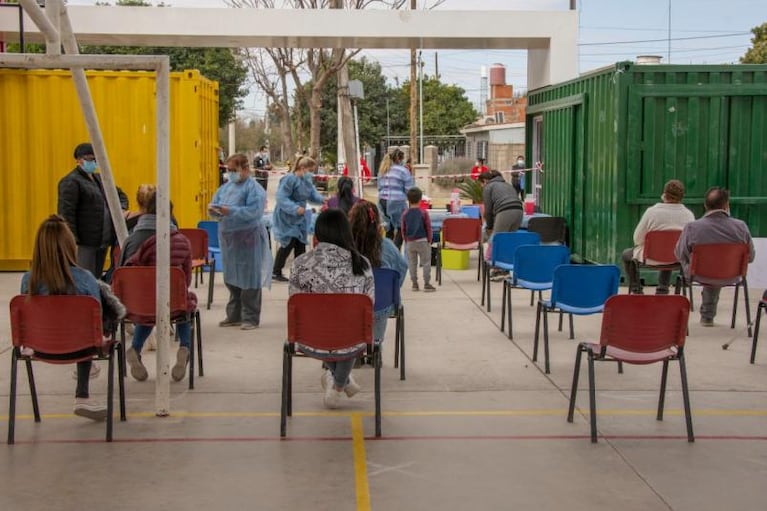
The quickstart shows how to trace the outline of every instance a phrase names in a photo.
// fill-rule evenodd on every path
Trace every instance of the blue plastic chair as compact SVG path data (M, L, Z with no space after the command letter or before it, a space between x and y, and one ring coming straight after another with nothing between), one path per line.
M218 256L221 252L219 244L218 231L218 221L199 221L196 227L206 230L208 234L208 249L209 251L217 262L221 261L221 257ZM215 270L219 271L222 269L216 266Z
M394 367L400 369L400 379L405 381L405 331L404 306L401 301L400 290L400 276L398 272L392 269L380 268L374 268L373 272L375 287L375 292L374 311L378 312L393 306L396 320L395 327L395 350Z
M491 243L491 257L489 262L483 260L482 285L482 292L481 305L485 305L485 296L487 300L486 305L488 313L491 311L490 280L489 276L490 268L493 267L512 272L514 267L514 257L516 249L520 246L525 245L540 245L540 237L537 233L533 233L525 231L515 231L513 232L504 232L496 233L492 236Z
M561 312L569 314L570 338L574 340L573 315L589 315L603 312L605 302L612 296L617 294L620 278L620 269L614 265L576 265L566 264L555 268L550 300L539 300L537 310L533 354L533 362L537 361L537 356L541 314L543 317L545 369L546 374L550 373L548 331L548 312Z
M517 248L514 259L514 270L512 278L504 280L502 307L501 324L500 328L503 333L505 324L504 318L508 317L508 338L513 340L512 324L512 311L511 288L531 289L531 306L533 305L534 295L537 290L539 294L539 299L542 299L542 291L551 289L553 284L554 272L557 267L561 265L570 264L570 251L566 246L556 245L524 245Z

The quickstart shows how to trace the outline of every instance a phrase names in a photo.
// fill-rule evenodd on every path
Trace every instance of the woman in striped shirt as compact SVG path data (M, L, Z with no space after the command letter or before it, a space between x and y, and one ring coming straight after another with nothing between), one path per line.
M393 239L398 249L402 247L402 236L400 230L401 216L408 207L406 191L414 186L412 175L402 163L404 159L404 153L398 148L385 156L379 168L378 179L378 185L379 207L383 216L387 223L386 234L388 238Z

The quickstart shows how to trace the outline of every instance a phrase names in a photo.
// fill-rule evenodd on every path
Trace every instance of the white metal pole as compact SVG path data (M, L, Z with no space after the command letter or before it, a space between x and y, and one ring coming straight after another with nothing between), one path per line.
M20 0L20 3L25 11L43 34L46 41L46 47L54 46L56 42L61 40L58 32L58 28L53 25L44 12L38 5L35 0Z
M157 181L157 211L156 230L157 242L156 275L156 310L158 347L156 363L155 412L157 416L166 416L170 414L170 373L169 369L171 336L170 321L170 181L169 155L170 133L170 75L169 58L165 57L157 69L156 80L156 118L157 140L156 149Z
M342 97L337 95L336 99L337 107L337 170L340 172L345 162L345 150L343 132Z
M50 22L56 30L55 38L51 41L46 41L46 54L53 55L61 55L61 42L60 19L61 6L62 4L61 0L48 0L45 4L45 13Z
M229 155L236 154L236 120L232 120L228 125L228 149Z
M361 158L359 138L359 130L358 117L357 102L356 100L352 102L354 118L355 140L355 145L356 149L355 153L356 157L356 161L358 162L357 169L357 188L360 198L363 198L364 193L363 189L362 172L362 168L359 163Z

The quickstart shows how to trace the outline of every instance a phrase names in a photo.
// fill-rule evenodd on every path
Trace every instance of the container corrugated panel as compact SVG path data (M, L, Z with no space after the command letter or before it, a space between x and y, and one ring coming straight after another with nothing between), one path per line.
M621 250L632 245L633 230L645 209L658 201L665 181L674 178L682 180L687 188L686 204L699 216L703 213L702 203L705 192L712 184L728 187L732 193L731 210L733 215L746 221L754 236L767 236L767 138L767 66L677 66L655 65L637 66L630 63L619 63L571 81L531 92L529 98L528 133L535 116L543 116L542 159L545 163L546 175L542 194L544 210L567 218L570 225L573 250L587 260L619 263Z
M43 219L57 210L57 184L62 177L74 168L73 149L79 143L89 139L71 76L68 71L33 71L0 69L0 168L4 169L0 177L0 225L4 238L0 251L0 270L26 269L30 261L35 231ZM204 78L196 71L171 73L171 197L176 217L182 226L194 226L205 214L205 207L211 198L218 180L217 159L218 93L217 84ZM150 72L90 71L86 73L116 183L129 197L134 209L136 190L141 183L156 183L156 154L155 78Z

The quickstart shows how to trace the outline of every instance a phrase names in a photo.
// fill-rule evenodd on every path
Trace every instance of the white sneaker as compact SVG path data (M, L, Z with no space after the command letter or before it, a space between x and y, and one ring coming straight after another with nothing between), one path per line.
M326 388L324 398L324 404L326 408L331 409L335 409L339 408L343 398L343 393L335 390L334 385L331 385Z
M361 390L361 386L355 381L351 375L349 375L349 381L345 387L344 392L346 396L350 398L357 394Z
M93 362L90 369L89 378L91 379L95 379L100 375L101 369L99 365L95 362ZM72 374L72 378L76 381L78 376L77 373L77 368L75 367Z
M190 356L190 352L188 348L182 346L178 349L177 354L177 362L173 367L171 371L171 375L174 381L181 381L185 377L186 371L186 367L188 363Z
M126 350L126 361L130 369L131 376L138 381L145 381L148 377L148 372L143 364L139 355L132 347L131 347Z
M87 398L76 398L74 409L74 414L78 416L90 419L96 421L102 421L107 419L107 407L102 404L94 402Z
M328 387L332 387L334 385L334 381L332 373L330 370L325 370L321 376L321 386L323 390L327 390Z

